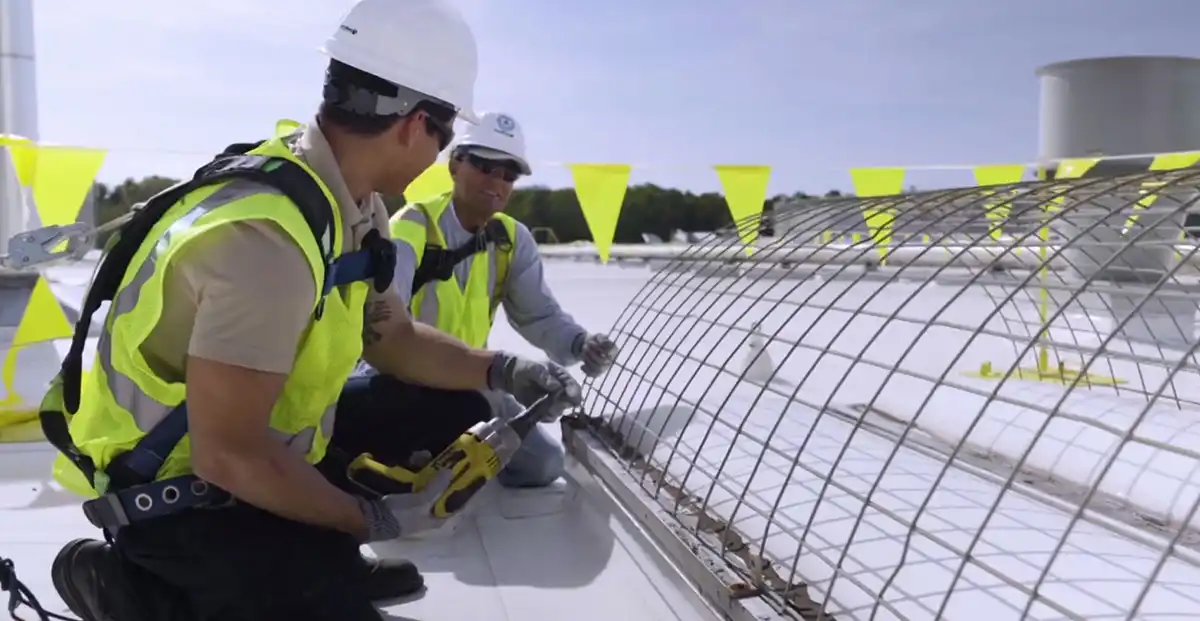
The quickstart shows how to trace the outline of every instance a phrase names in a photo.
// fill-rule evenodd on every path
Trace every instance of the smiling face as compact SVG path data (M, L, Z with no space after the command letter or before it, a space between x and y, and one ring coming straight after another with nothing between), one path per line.
M450 171L455 184L454 197L456 211L472 220L483 221L504 210L512 193L514 183L521 175L521 166L512 157L497 151L483 149L475 151L465 150L456 154L450 163Z

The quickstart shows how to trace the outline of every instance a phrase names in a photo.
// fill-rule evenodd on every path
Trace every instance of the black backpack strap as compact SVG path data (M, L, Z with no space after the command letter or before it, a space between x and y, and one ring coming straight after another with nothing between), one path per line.
M427 244L423 252L423 257L414 275L411 294L414 296L426 284L435 280L447 281L452 277L454 268L469 257L486 250L489 244L495 244L498 248L506 251L511 248L512 242L502 221L492 217L486 225L466 242L457 248L449 250L435 244Z

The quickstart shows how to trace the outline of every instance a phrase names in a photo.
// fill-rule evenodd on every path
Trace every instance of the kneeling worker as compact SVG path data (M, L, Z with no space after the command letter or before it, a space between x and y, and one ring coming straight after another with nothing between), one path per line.
M610 367L618 350L607 334L590 334L559 307L546 282L537 244L528 228L503 212L519 176L532 174L525 156L525 142L521 126L508 114L486 113L478 124L470 127L450 155L449 169L454 184L453 191L403 208L391 218L392 237L398 247L394 282L416 320L437 327L474 347L485 347L498 307L502 304L511 325L529 342L543 350L554 361L565 366L582 361L585 373L595 378ZM563 473L564 455L563 445L541 428L528 435L521 449L497 478L508 487L537 487L549 485ZM519 412L521 407L510 395L488 394L498 411Z
M461 15L444 0L357 0L323 48L330 59L318 114L309 126L282 121L274 137L255 145L236 145L190 180L153 198L127 223L103 259L87 296L73 347L43 406L46 435L84 476L97 496L84 510L108 541L76 540L63 547L52 567L54 585L71 610L86 621L199 619L375 621L381 617L371 602L409 594L421 587L421 577L412 563L367 561L359 545L435 529L445 522L431 511L433 499L449 487L442 477L418 493L381 495L354 486L346 477L348 462L365 452L388 464L407 464L416 452L438 453L491 411L482 391L501 391L528 405L549 395L549 419L579 402L579 386L563 368L476 348L412 320L393 283L395 253L380 192L398 194L450 145L455 117L478 122L471 110L477 67L476 41ZM106 299L112 300L91 372L79 374L80 357L91 314ZM360 357L380 371L378 376L346 383ZM55 477L68 486L70 477L60 462ZM443 420L438 429L420 421Z

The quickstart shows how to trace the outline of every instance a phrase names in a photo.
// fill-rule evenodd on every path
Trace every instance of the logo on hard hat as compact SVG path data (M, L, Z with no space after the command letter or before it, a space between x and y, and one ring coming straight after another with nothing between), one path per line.
M516 123L514 119L507 115L498 115L495 121L496 131L504 134L510 137L513 137L513 133L516 128Z

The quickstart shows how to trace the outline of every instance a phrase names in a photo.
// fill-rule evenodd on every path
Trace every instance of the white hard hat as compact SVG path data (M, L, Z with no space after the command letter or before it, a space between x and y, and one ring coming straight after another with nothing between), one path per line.
M494 160L510 160L516 163L524 175L531 175L531 169L526 159L525 140L522 128L511 115L498 112L485 112L480 117L480 122L467 128L456 148L464 148L473 155Z
M321 48L330 58L403 87L442 101L458 110L458 117L472 124L480 121L474 111L474 89L478 71L478 54L474 35L460 12L445 0L358 0L344 15L337 29Z

